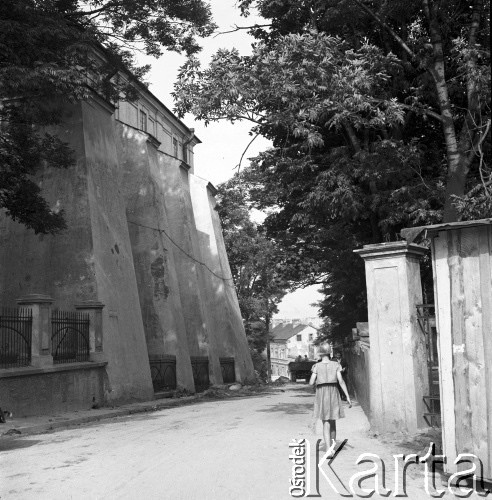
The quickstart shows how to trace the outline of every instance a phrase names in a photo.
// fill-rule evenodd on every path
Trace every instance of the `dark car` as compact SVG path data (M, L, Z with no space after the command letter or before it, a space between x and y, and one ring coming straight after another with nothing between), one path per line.
M290 380L295 383L297 379L305 379L308 384L311 374L312 366L317 362L313 361L295 361L288 364L290 376Z

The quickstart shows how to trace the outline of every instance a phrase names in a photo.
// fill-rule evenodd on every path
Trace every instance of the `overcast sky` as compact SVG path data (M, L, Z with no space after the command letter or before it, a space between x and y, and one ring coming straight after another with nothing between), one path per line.
M252 125L245 122L235 122L234 125L224 122L209 124L207 128L200 122L195 122L192 116L186 116L183 120L188 127L193 127L202 144L195 146L195 173L216 185L229 179L233 174L242 154L252 137L248 133ZM151 91L172 111L174 104L171 95L178 70L185 60L183 56L169 52L157 59L139 56L139 62L143 64L151 64L152 68L147 77ZM317 287L311 287L288 295L280 305L278 317L287 318L310 317L317 316L317 309L309 305L322 298L316 291ZM208 38L202 42L203 49L199 56L203 64L207 64L211 56L220 48L237 48L241 54L250 53L252 40L245 30ZM234 0L212 0L211 3L214 20L219 27L219 31L227 31L235 25L242 26L250 25L262 20L253 16L246 18L240 16ZM245 157L252 157L269 147L269 142L259 136L249 148Z

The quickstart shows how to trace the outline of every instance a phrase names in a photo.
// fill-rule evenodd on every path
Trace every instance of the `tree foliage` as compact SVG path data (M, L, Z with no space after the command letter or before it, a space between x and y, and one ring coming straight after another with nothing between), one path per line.
M250 217L250 208L247 195L242 187L241 179L236 176L218 187L218 203L217 208L221 221L226 249L250 348L260 353L264 352L267 342L267 333L270 329L271 318L278 310L277 306L292 284L287 277L288 256L284 249L269 238L265 234Z
M243 56L233 49L219 51L205 70L192 57L182 69L175 90L176 108L179 113L191 112L204 121L247 119L253 123L252 133L272 139L273 148L260 154L241 175L256 208L271 210L264 224L268 235L312 264L300 281L322 283L325 299L321 304L323 315L331 317L334 334L347 333L355 321L364 320L366 306L363 263L351 250L365 244L397 239L401 228L463 218L491 216L490 105L489 3L485 0L440 2L436 0L422 0L418 2L339 0L244 0L239 3L245 15L254 7L271 25L250 28L256 40L251 56Z
M70 151L64 143L48 132L51 127L59 123L61 110L64 104L85 99L94 91L111 101L136 98L136 81L142 77L148 68L135 66L133 58L134 50L140 50L158 57L164 49L186 52L191 55L199 50L197 37L209 35L214 28L209 6L201 0L34 0L3 0L0 4L0 116L1 125L0 146L0 206L14 219L33 229L37 233L55 233L65 226L63 214L48 206L32 176L42 164L60 168L70 165L73 159ZM124 79L119 78L121 70L128 76ZM103 58L96 57L96 52L103 53Z

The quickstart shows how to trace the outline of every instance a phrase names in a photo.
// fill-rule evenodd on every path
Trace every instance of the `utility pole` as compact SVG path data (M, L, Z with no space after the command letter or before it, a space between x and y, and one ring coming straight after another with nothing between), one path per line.
M269 305L269 293L268 270L268 252L266 256L265 266L263 272L264 283L265 303L265 318L266 340L267 366L267 382L270 383L271 381L271 364L270 341L270 325L271 321Z
M266 311L265 315L266 337L266 341L267 363L267 381L271 383L271 364L270 341L270 326L271 320L270 316L269 307L268 294L266 297Z

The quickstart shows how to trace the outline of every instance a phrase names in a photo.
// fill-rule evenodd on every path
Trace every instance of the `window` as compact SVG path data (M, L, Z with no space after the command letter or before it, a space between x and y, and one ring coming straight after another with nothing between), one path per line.
M185 163L188 163L187 152L187 147L184 143L182 146L182 150L183 160Z
M309 334L309 341L312 341L313 339L313 334L311 334L313 333Z
M296 338L296 339L298 342L302 341L302 335L300 334L298 334Z
M173 138L173 154L175 158L178 158L178 140L175 138Z
M145 132L147 132L147 114L143 111L141 109L140 114L140 129Z

